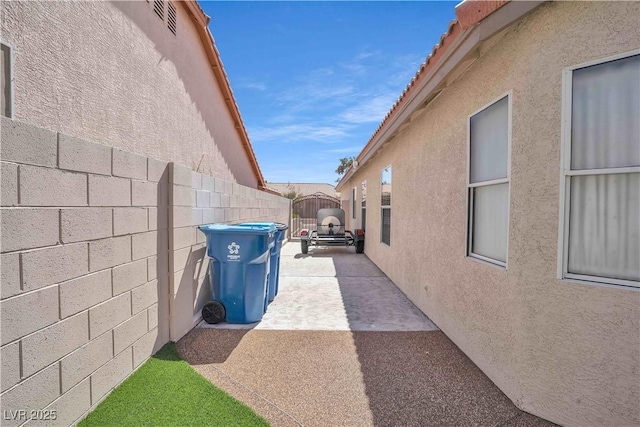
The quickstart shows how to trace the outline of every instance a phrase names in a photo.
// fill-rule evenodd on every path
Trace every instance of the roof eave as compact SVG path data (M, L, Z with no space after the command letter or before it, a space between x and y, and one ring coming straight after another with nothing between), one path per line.
M467 29L481 21L506 4L510 0L480 0L482 1L465 0L458 4L455 8L456 17L463 30Z
M442 89L441 85L458 65L468 59L481 42L487 39L546 1L489 1L490 5L477 7L485 1L467 0L456 7L457 19L449 24L449 31L442 36L440 42L434 49L393 107L376 130L371 138L355 159L356 168L351 165L336 185L337 192L355 175L357 169L361 167L392 139L402 124L407 122L412 114L424 106L425 102L437 91ZM463 30L463 25L458 22L461 17L467 26Z
M259 186L258 189L259 190L264 192L267 193L275 195L282 196L282 193L274 189L264 186Z

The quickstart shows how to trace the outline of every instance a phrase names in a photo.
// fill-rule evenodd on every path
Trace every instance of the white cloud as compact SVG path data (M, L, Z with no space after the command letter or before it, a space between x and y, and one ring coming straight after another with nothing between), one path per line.
M374 51L372 52L362 52L356 55L351 59L347 61L339 63L339 66L346 71L358 76L362 76L366 74L369 70L373 68L373 64L370 63L375 60L379 60L383 55L378 51Z
M373 132L373 126L382 121L419 65L419 56L406 54L397 55L376 51L363 51L345 61L310 70L289 80L286 87L278 93L272 86L267 90L272 97L271 112L263 122L249 127L249 136L254 143L285 144L308 143L337 144L327 150L316 150L313 156L320 157L358 153L367 141L354 140L359 132ZM244 82L245 85L256 82Z
M340 148L325 150L324 149L324 153L333 154L357 153L359 153L362 148L363 148L364 144L363 145L357 146L352 146Z
M295 85L280 93L278 98L282 105L291 110L299 110L317 106L326 102L339 102L345 97L352 95L355 89L352 85L346 82L333 79L313 79L301 84Z
M395 60L395 71L389 75L388 82L394 86L399 85L404 89L415 75L419 68L421 63L426 59L422 56L418 55L400 55Z
M249 129L249 134L252 141L259 142L269 141L284 142L298 142L311 141L330 144L335 142L344 137L348 134L348 127L344 126L332 126L304 124L288 124L290 125L263 127Z
M255 80L251 78L241 78L237 81L236 85L243 88L256 90L259 91L264 91L268 89L267 84L261 81Z
M268 182L280 183L283 182L309 182L314 183L323 182L333 184L338 176L334 172L335 168L340 164L338 159L321 162L315 161L311 162L305 161L302 170L298 164L284 163L275 163L268 165L263 168L264 175L269 177Z
M353 106L340 113L339 118L345 122L358 124L363 123L380 122L390 109L397 98L397 94L389 91L386 93L375 96L369 99L364 99L359 101Z
M294 122L297 118L296 114L290 113L282 113L284 114L280 114L270 117L269 119L269 123L273 124L277 124L290 122Z
M251 83L242 83L241 86L250 89L254 89L260 91L265 91L267 88L266 84L258 82L255 82Z

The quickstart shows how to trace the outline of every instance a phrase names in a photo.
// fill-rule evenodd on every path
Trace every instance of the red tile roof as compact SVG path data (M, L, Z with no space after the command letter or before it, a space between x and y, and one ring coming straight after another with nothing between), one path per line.
M457 5L455 9L457 20L463 30L469 28L482 20L494 12L508 2L508 0L487 0L479 1L467 0Z
M445 51L453 44L463 31L478 23L490 15L510 0L466 0L456 6L455 10L456 18L450 22L445 33L441 37L439 43L433 47L432 51L421 65L420 68L386 115L365 146L357 157L358 160L371 149L375 142L377 137L381 132L389 123L399 110L402 105L410 98L409 95L413 93L421 80L440 60L443 56Z

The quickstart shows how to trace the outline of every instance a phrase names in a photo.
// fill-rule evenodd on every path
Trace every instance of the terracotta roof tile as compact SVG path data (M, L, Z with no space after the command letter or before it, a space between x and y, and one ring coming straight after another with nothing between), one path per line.
M377 137L397 112L399 108L408 99L408 95L414 91L417 83L435 66L442 57L446 51L460 35L463 31L478 23L508 2L510 0L466 0L456 6L456 18L448 23L447 30L441 37L438 44L433 47L432 51L427 57L400 96L395 102L360 153L357 157L358 159L372 147Z
M492 0L474 1L466 0L456 6L456 14L458 21L463 29L466 29L474 25L494 12L508 2L508 0Z

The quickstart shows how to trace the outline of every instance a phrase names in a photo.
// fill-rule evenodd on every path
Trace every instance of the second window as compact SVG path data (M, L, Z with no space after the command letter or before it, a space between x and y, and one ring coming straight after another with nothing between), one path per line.
M506 268L509 215L510 157L510 97L507 95L473 115L469 119L468 176L467 185L469 202L467 255L477 258Z
M390 165L381 171L381 242L390 246L391 240L391 203L392 181L392 169Z

